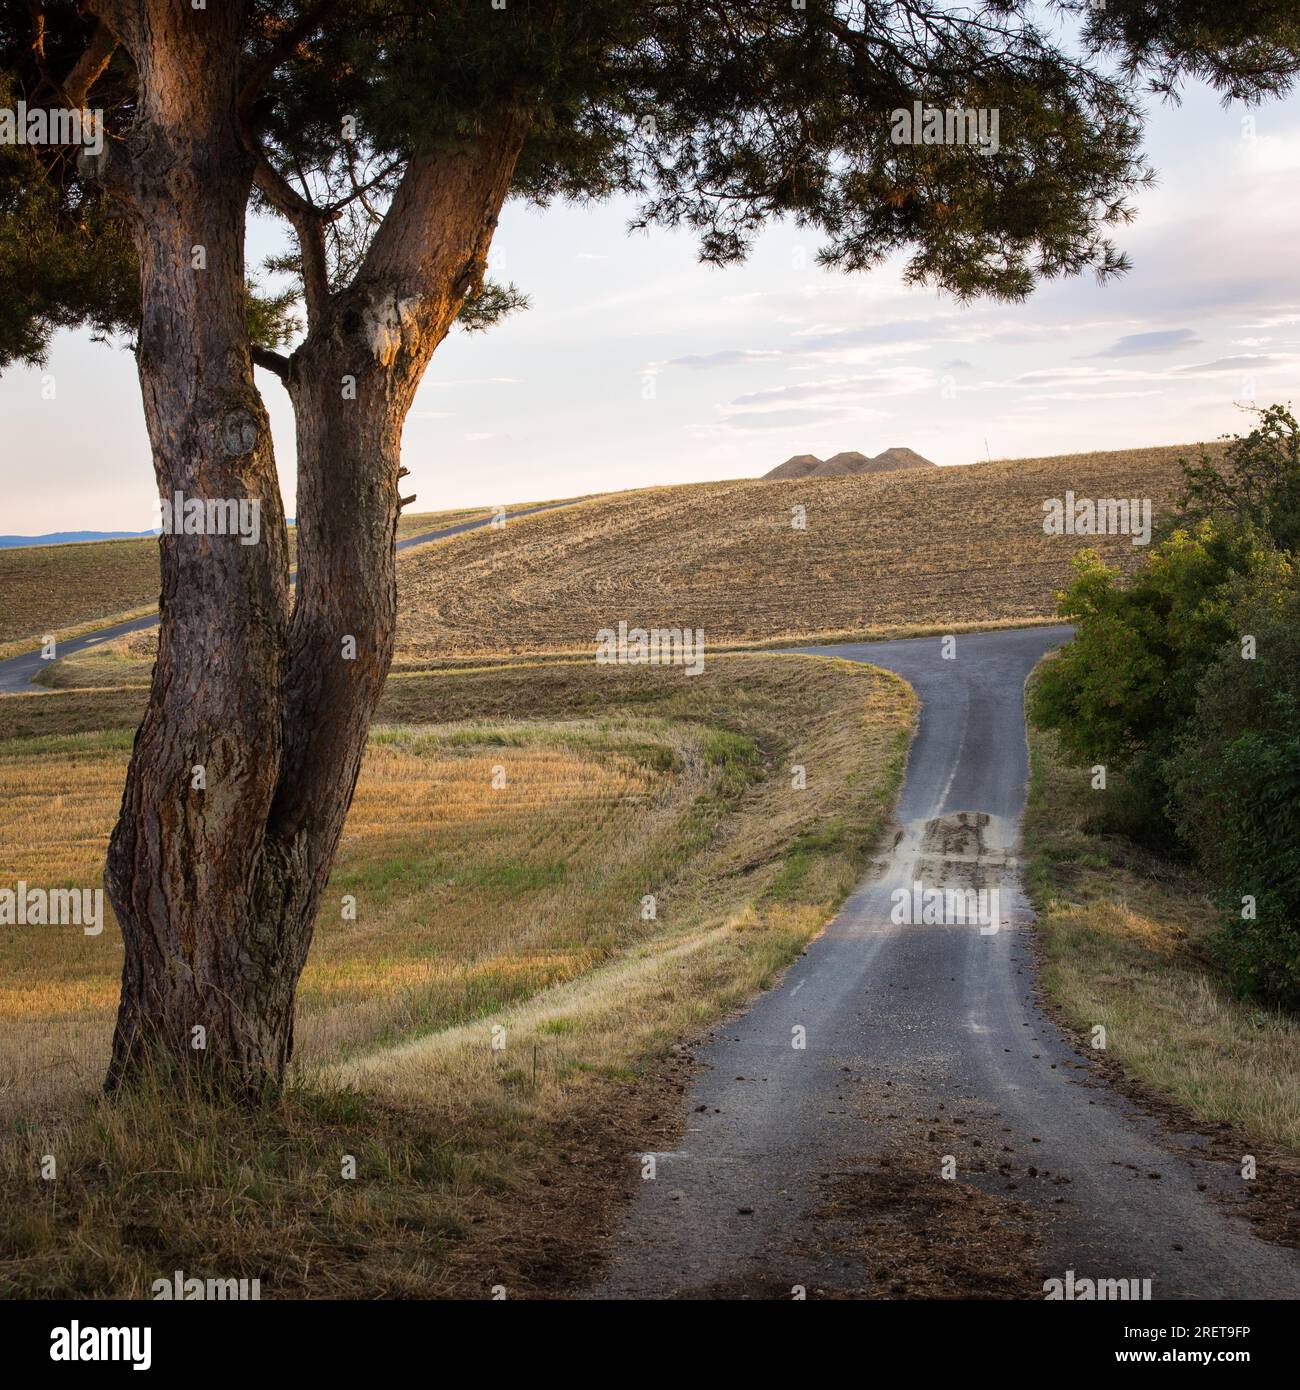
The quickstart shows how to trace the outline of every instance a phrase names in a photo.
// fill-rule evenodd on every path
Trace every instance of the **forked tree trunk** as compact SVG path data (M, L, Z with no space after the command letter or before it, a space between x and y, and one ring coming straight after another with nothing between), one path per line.
M289 619L286 536L267 418L252 377L244 309L243 227L251 174L235 122L240 5L196 11L168 0L140 0L113 17L140 70L142 101L128 167L102 170L132 209L141 264L143 304L138 366L161 496L257 501L261 509L261 540L245 546L238 536L174 535L162 539L161 634L148 708L135 742L120 817L110 843L106 881L126 946L122 990L107 1085L114 1089L149 1067L197 1077L208 1086L258 1095L279 1085L292 1052L296 990L393 650L396 608L394 549L402 424L427 363L483 269L487 249L522 141L523 125L511 118L467 148L414 158L353 286L334 297L315 293L312 330L288 366L298 441L298 594Z

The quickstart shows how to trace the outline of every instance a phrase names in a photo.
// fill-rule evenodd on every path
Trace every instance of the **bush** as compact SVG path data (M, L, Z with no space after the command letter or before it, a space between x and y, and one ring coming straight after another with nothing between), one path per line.
M1256 596L1239 610L1240 633L1255 638L1255 658L1244 658L1240 638L1222 648L1200 682L1195 711L1166 766L1172 816L1180 834L1217 885L1225 920L1219 941L1221 957L1236 988L1282 1007L1300 1010L1300 592L1293 583L1284 593Z
M1263 532L1281 549L1295 553L1300 547L1300 428L1288 409L1275 405L1259 412L1260 425L1246 436L1235 438L1227 447L1222 465L1216 465L1204 451L1196 464L1183 463L1185 490L1175 506L1170 526L1185 526L1212 517L1229 518Z
M1184 463L1186 488L1141 567L1126 586L1091 551L1076 558L1074 580L1060 597L1060 612L1077 626L1074 640L1043 670L1030 701L1034 722L1056 730L1071 762L1112 765L1127 771L1122 794L1105 798L1096 823L1157 848L1192 853L1214 884L1224 920L1217 947L1235 987L1287 1009L1300 1009L1300 593L1292 566L1300 538L1300 427L1286 408L1262 410L1258 428L1230 444L1219 467L1205 454L1195 466ZM1242 644L1253 637L1254 655Z
M1177 736L1194 711L1197 682L1218 651L1238 633L1234 614L1246 594L1276 591L1290 571L1286 561L1255 529L1227 521L1204 520L1192 530L1177 530L1157 544L1127 586L1090 551L1076 558L1074 579L1060 598L1060 613L1075 624L1076 636L1044 670L1031 700L1031 716L1038 725L1056 730L1069 761L1127 770L1133 801L1150 818L1135 837L1156 848L1172 849L1176 842L1164 809L1169 795L1163 772Z

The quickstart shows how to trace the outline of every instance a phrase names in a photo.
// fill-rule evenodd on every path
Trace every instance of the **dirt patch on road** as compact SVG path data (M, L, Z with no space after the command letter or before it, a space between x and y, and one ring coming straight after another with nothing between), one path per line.
M972 1185L923 1170L899 1151L883 1154L873 1169L829 1174L823 1178L821 1203L808 1212L809 1236L790 1251L792 1260L861 1267L865 1274L858 1280L829 1279L798 1285L769 1272L722 1281L680 1295L689 1300L925 1300L1042 1298L1042 1284L1032 1212L1020 1202L993 1196Z
M1036 1241L1030 1212L1023 1204L990 1195L971 1185L922 1170L899 1153L884 1155L876 1170L835 1175L825 1182L826 1201L810 1216L839 1230L828 1248L862 1254L873 1276L865 1289L850 1291L817 1291L817 1295L877 1299L1021 1298L1041 1295L1041 1279L1034 1278Z

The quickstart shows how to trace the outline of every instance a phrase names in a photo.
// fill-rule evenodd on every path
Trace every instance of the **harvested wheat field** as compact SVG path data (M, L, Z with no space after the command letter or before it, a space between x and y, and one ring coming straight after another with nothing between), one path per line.
M653 860L664 826L706 779L675 779L645 762L647 739L639 729L597 734L577 721L565 725L379 729L372 739L336 867L331 898L302 986L300 1034L303 1057L346 1055L349 1048L495 1007L580 973L600 959L615 916L631 919L645 863ZM107 906L101 932L40 925L10 928L3 952L8 982L0 997L8 1034L0 1065L8 1100L21 1091L26 1102L94 1084L107 1047L121 967L121 938ZM6 790L0 862L10 883L17 863L36 881L76 886L100 883L107 839L119 803L130 734L116 731L0 744L0 782ZM591 885L620 882L628 905L620 915L591 900ZM681 754L666 740L657 761L668 766ZM339 905L356 904L349 920Z
M1180 486L1179 458L1195 458L1200 446L1186 445L826 479L750 480L677 486L612 495L461 538L407 559L399 567L399 647L403 657L420 659L462 654L593 650L598 629L617 625L703 628L709 646L1045 618L1054 612L1054 593L1067 578L1071 554L1092 545L1110 562L1129 570L1144 552L1126 536L1044 535L1044 501L1073 491L1078 498L1150 498L1157 518ZM793 527L795 506L806 509L806 530Z
M63 641L106 624L155 611L160 588L158 539L146 538L20 547L0 551L0 659L35 647L48 633ZM485 516L486 507L401 515L396 535L400 541L426 531L442 529ZM290 560L296 559L296 526L288 527Z
M297 1056L308 1069L481 1018L590 972L628 949L685 929L715 929L788 870L786 887L811 890L800 930L813 933L853 881L893 791L910 724L912 697L895 677L850 664L741 654L720 659L698 680L672 669L612 669L572 663L394 677L373 732L301 987ZM138 704L116 705L98 691L13 698L0 707L0 879L85 889L101 884L108 837L117 814ZM108 1046L121 968L121 934L106 902L99 932L27 923L0 932L0 1118L93 1091ZM784 862L802 832L813 831L833 870L811 874L806 851ZM795 748L815 774L812 790L792 792L785 771ZM725 894L703 867L705 851L727 858ZM743 810L762 788L762 823L750 825ZM658 897L657 917L642 920L643 896Z

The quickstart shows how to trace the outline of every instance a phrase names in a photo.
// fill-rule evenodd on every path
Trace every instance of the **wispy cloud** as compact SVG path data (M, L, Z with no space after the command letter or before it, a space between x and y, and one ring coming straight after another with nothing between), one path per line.
M726 349L704 354L690 354L670 359L666 365L686 367L697 370L727 367L761 361L778 359L783 355L779 350L743 349Z
M728 416L716 426L708 428L703 432L712 437L719 437L735 431L748 432L776 432L798 429L804 437L815 431L833 429L841 430L864 423L889 418L889 413L861 406L828 410L811 405L807 408L787 408L739 413Z
M1196 375L1204 373L1235 372L1251 372L1293 365L1296 359L1290 355L1240 354L1198 364L1191 364L1173 369L1175 375Z
M793 402L840 405L845 397L856 398L909 394L932 387L934 378L928 370L917 368L896 368L871 373L804 382L747 393L736 397L723 409L728 413L752 413L780 409Z
M1124 357L1153 355L1172 352L1203 344L1203 340L1191 329L1182 329L1154 331L1127 335L1120 338L1108 347L1092 355L1098 357Z

